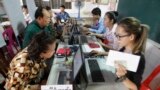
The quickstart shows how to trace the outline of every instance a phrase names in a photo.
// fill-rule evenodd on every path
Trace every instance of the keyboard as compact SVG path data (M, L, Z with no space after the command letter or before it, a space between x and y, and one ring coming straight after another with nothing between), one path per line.
M58 84L64 84L66 80L66 76L67 72L65 71L60 71L58 80Z
M88 43L87 37L82 35L81 37L80 35L80 39L82 40L80 40L82 44L84 43Z
M94 82L105 82L104 78L101 71L99 66L97 60L93 59L89 60L88 61L88 62L91 74L92 80Z
M60 71L58 80L58 84L67 84L67 82L71 83L72 76L72 72L68 71Z

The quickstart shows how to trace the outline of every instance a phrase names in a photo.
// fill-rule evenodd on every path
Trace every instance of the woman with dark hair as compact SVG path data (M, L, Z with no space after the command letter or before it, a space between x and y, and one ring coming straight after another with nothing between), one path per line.
M27 47L19 53L14 57L10 64L10 67L8 72L8 76L6 80L5 88L8 90L39 90L40 88L39 83L42 76L42 71L46 66L47 65L43 62L46 60L51 57L54 53L55 47L55 39L54 37L43 30L39 33L35 35L35 36L32 40L28 47Z
M126 69L123 65L116 63L117 68L116 69L116 75L118 76L118 80L119 80L124 83L125 86L130 90L139 90L142 78L142 75L144 71L145 65L145 61L144 54L146 43L147 37L147 33L149 29L149 27L147 25L141 24L139 20L133 17L127 17L123 19L118 23L117 31L116 29L116 35L118 42L120 46L121 47L122 47L119 51L136 55L140 56L140 59L138 67L136 72L132 72L127 70Z
M116 42L116 38L114 34L117 26L116 22L117 23L118 12L114 11L109 11L111 12L106 12L104 19L104 24L106 28L106 32L104 34L90 33L90 35L94 35L102 40L99 40L99 42L102 46L108 50L109 49L113 49L117 50L118 48L118 44ZM93 51L93 53L97 53L97 55L106 55L109 53L103 52Z

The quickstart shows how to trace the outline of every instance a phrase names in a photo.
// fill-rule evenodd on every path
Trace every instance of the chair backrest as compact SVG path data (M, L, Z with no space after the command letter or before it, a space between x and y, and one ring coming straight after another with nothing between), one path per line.
M145 81L144 79L144 81L141 85L141 86L140 90L151 90L151 87L150 89L149 85L154 78L160 73L160 66L159 64L147 78ZM157 88L157 90L159 90L160 88Z

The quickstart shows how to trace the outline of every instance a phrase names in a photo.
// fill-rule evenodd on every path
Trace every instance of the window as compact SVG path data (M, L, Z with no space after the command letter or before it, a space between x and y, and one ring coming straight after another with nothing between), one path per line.
M51 6L52 9L60 9L58 8L62 5L65 5L66 9L71 9L71 0L70 2L66 0L35 0L35 3L37 7L40 6Z
M71 2L66 2L66 0L50 0L51 2L52 9L60 9L58 8L62 5L65 5L66 9L71 9Z

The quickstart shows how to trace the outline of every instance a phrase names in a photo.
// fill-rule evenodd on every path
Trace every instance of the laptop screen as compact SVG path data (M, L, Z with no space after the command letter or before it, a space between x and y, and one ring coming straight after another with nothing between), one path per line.
M73 68L73 79L75 80L83 64L82 60L82 56L81 49L79 48L75 55L74 59Z

